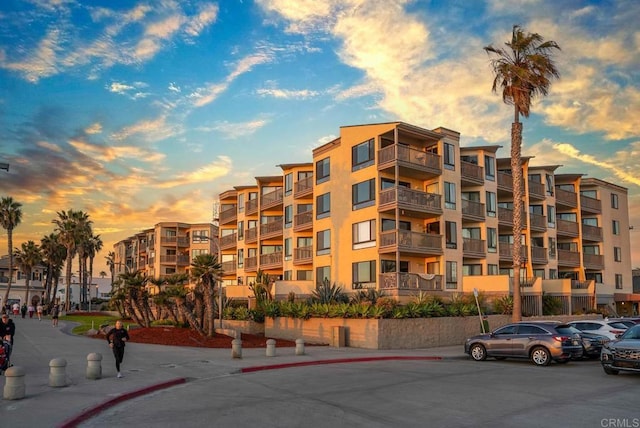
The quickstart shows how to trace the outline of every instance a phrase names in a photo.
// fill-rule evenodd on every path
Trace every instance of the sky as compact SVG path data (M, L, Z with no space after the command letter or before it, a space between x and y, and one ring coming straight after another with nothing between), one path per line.
M94 272L108 271L103 260L116 242L163 221L211 222L217 195L238 185L252 185L256 176L281 175L280 164L311 162L313 149L337 137L341 126L401 121L429 129L444 127L461 132L461 145L503 145L497 156L508 157L513 108L491 91L493 77L484 45L504 46L515 23L562 47L555 57L561 77L552 83L548 96L534 102L530 117L524 121L523 155L533 156L532 165L563 165L559 173L581 173L623 186L629 190L633 267L640 266L640 41L640 3L636 0L587 1L567 0L252 0L120 0L1 0L0 13L0 161L11 164L8 172L0 170L0 197L9 196L22 204L23 221L14 231L14 246L52 233L57 211L73 209L87 212L105 247L95 259ZM0 255L7 252L7 233L0 229Z

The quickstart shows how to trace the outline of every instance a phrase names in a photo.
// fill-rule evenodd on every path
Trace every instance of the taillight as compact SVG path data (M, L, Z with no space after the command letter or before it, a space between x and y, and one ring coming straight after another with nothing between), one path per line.
M621 334L625 332L625 330L620 330L612 329L611 332L612 333L615 335Z
M559 341L557 342L562 342L570 340L570 337L566 336L553 336L554 340Z

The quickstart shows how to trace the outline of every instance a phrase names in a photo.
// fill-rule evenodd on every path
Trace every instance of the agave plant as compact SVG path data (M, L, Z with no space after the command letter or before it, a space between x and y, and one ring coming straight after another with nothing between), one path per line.
M396 319L403 319L408 318L408 312L406 308L406 306L398 306L394 307L391 314L391 318Z
M502 297L498 299L494 302L494 306L495 312L500 314L507 315L511 315L513 311L513 298L507 295Z
M350 312L349 307L351 306L347 303L338 303L337 304L333 304L330 308L329 317L334 318L349 318L350 316Z
M391 311L386 308L385 306L378 305L374 305L369 308L369 314L368 312L369 317L377 319L385 318L389 315Z
M320 303L316 302L311 304L310 309L311 315L314 317L324 318L328 318L330 313L330 305L326 303Z
M324 281L322 285L318 286L317 289L313 291L312 302L325 303L342 303L348 301L347 295L343 292L341 287L336 284L331 285L328 281Z

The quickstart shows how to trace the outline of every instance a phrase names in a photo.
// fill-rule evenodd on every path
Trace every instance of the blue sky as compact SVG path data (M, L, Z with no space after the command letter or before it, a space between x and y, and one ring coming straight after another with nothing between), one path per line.
M23 204L23 222L14 232L14 245L51 233L57 210L86 210L106 245L97 266L115 242L162 221L211 222L213 203L219 193L236 185L255 184L253 177L280 174L279 164L311 161L311 150L339 135L339 126L399 120L430 129L441 126L460 131L463 145L498 144L504 147L498 154L507 157L512 109L491 92L492 76L483 45L501 45L509 39L512 25L517 24L561 45L557 63L562 79L553 83L548 97L533 104L531 118L524 120L524 155L534 156L534 165L563 164L559 172L579 172L629 188L631 223L640 231L640 88L640 2L633 0L606 1L488 0L416 1L404 0L228 0L221 1L3 0L0 4L0 160L11 164L9 173L0 170L0 197L9 195ZM634 266L640 266L640 247L635 230L632 234ZM0 254L6 253L6 232L0 233Z

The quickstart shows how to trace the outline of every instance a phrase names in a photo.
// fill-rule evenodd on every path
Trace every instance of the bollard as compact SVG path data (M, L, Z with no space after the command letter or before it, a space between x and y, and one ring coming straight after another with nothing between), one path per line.
M86 379L100 379L102 376L102 370L101 365L102 355L99 353L91 353L87 355L87 360Z
M236 339L232 340L232 358L236 358L241 359L242 357L242 341L239 339Z
M275 357L276 355L276 342L274 339L270 339L266 341L266 356L269 357Z
M4 394L3 397L7 400L16 400L24 398L26 393L25 380L25 372L23 368L18 366L14 366L7 369L4 374L5 378Z
M50 369L49 378L49 386L54 387L66 387L66 369L67 361L62 358L55 358L50 361L49 365Z
M295 347L295 355L304 355L305 353L305 349L304 340L302 339L296 339L295 342L296 346Z

